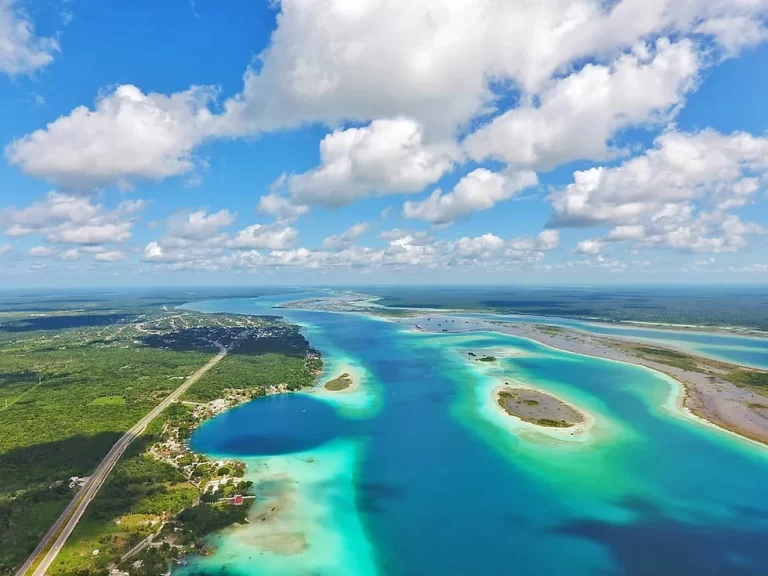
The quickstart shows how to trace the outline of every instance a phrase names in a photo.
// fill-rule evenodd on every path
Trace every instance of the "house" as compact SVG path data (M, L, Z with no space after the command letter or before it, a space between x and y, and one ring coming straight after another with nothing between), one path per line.
M218 479L209 481L206 486L204 492L213 494L217 492L221 486L223 486L227 484L229 480L229 476L224 476Z

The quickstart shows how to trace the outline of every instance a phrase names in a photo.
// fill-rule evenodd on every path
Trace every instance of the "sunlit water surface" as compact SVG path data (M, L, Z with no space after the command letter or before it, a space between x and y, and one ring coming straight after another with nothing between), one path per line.
M215 538L216 555L192 560L180 573L276 575L487 575L510 574L541 575L755 575L768 573L768 459L764 448L680 415L674 408L675 385L666 378L639 367L555 351L523 339L493 333L431 334L409 331L406 326L356 315L270 309L281 297L196 303L185 307L199 311L281 315L304 326L306 337L325 354L329 378L344 366L356 367L362 376L361 388L351 396L305 393L268 397L240 406L205 423L192 438L192 447L210 455L236 456L246 461L258 495L248 526L232 528ZM553 393L593 415L597 422L586 436L561 439L517 427L494 406L493 391L501 381L519 381ZM491 366L479 365L467 351L502 350L510 352Z

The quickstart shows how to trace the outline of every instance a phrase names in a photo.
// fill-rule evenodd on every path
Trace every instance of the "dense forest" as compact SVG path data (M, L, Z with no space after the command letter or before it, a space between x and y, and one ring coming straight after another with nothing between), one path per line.
M227 389L240 389L251 390L255 396L263 395L269 387L284 384L288 390L295 390L314 384L318 367L315 362L308 361L304 358L271 353L260 355L230 355L215 367L202 379L191 387L184 396L185 400L205 402L220 398Z
M577 287L508 286L502 287L435 286L429 288L401 286L403 287L364 288L364 292L381 297L379 303L394 309L400 307L450 309L455 308L571 318L590 318L611 321L633 321L710 326L736 326L768 331L768 298L764 288L747 286L699 287L676 286L598 287L581 286Z

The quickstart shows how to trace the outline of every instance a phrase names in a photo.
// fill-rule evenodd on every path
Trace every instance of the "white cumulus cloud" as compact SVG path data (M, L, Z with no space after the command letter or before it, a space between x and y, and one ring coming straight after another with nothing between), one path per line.
M191 240L203 240L216 236L221 228L229 226L235 222L235 215L227 209L223 209L217 212L208 214L205 210L199 210L192 212L177 214L171 217L168 223L168 231L170 235L179 238Z
M578 242L576 247L575 252L579 254L590 255L595 255L599 254L603 247L603 243L599 240L595 239L588 239Z
M470 155L477 160L495 158L516 166L547 170L576 159L602 159L613 154L609 142L620 128L658 118L677 105L692 86L700 65L693 43L687 39L674 44L662 38L652 50L646 45L637 45L632 53L622 55L609 65L589 64L573 74L551 81L539 95L537 104L527 103L501 114L467 138L464 144Z
M56 54L60 49L58 41L51 37L40 37L35 34L33 23L15 0L0 0L0 71L10 75L14 75L31 72L44 67L52 62Z
M102 262L119 262L127 258L127 254L123 252L119 251L103 251L95 254L93 258L97 261Z
M552 195L554 225L566 226L613 225L605 237L605 241L632 242L640 246L666 247L697 252L724 252L737 250L746 244L746 236L765 232L760 225L742 222L739 216L729 211L750 203L768 175L768 139L741 132L725 135L709 130L694 133L666 132L657 138L652 149L615 167L598 167L574 173L574 182Z
M435 182L453 167L454 149L449 145L426 145L423 141L421 126L416 122L403 117L389 120L376 120L367 126L335 131L324 138L320 145L321 166L308 172L289 176L286 184L293 201L298 204L319 204L334 208L350 204L369 195L419 192L427 185Z
M309 207L305 205L295 203L276 192L271 193L261 196L257 208L258 212L264 214L271 215L282 221L292 221L309 212ZM278 181L278 188L284 184L286 177L284 174Z
M370 222L359 222L349 228L341 234L327 237L323 240L323 248L330 250L337 250L348 247L354 244L367 232L371 229L372 225Z
M726 202L730 206L736 198L742 206L757 188L749 184L754 173L766 174L768 170L768 138L754 136L741 132L725 135L709 130L695 133L666 132L657 138L653 148L613 168L599 167L574 173L574 182L553 195L554 221L561 225L584 225L600 223L636 225L638 219L658 214L667 205L705 198L715 204Z
M492 172L484 168L479 168L466 175L459 181L451 192L445 193L438 189L423 201L407 201L402 209L405 218L426 220L435 224L449 224L456 220L465 218L474 212L490 209L500 202L508 199L523 189L536 185L538 181L536 174L529 171L508 174Z
M234 238L228 245L234 248L247 249L270 249L277 250L289 248L298 237L298 232L294 227L278 224L266 225L258 224L254 224L238 232Z
M50 123L46 127L12 142L4 150L9 163L18 165L24 172L68 188L89 190L96 186L115 184L127 186L136 179L157 179L191 172L196 166L193 150L207 136L210 129L211 114L207 106L215 94L211 88L197 87L168 96L155 93L145 94L133 85L120 85L113 92L99 96L94 109L82 106Z
M278 24L268 48L261 54L258 65L245 73L243 92L227 101L222 130L232 134L252 133L314 122L335 125L345 120L364 121L401 115L419 119L431 133L447 136L479 115L494 109L496 97L492 84L514 84L527 94L536 94L557 73L590 56L600 58L625 50L643 40L666 34L676 37L700 34L712 39L717 49L731 53L762 40L768 8L767 0L542 0L534 3L503 0L327 0L321 1L281 0Z
M129 239L136 221L135 215L144 208L144 204L141 200L125 201L112 210L106 209L103 205L94 203L90 198L65 194L51 191L44 199L37 201L22 209L11 207L0 210L0 228L4 229L6 235L13 236L41 235L45 237L47 241L52 243L92 245L123 242Z
M53 248L46 246L36 246L28 250L27 255L34 257L49 257L53 256L56 252Z

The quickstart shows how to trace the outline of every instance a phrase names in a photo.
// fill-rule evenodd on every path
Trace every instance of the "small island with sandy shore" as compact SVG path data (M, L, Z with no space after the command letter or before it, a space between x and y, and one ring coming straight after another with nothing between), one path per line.
M573 407L551 395L531 388L513 387L508 386L496 390L496 400L499 406L508 414L521 420L544 427L569 428L585 422L585 418L583 414Z
M323 388L329 391L335 392L348 390L353 384L353 380L349 373L345 372L339 376L327 382L323 386Z

